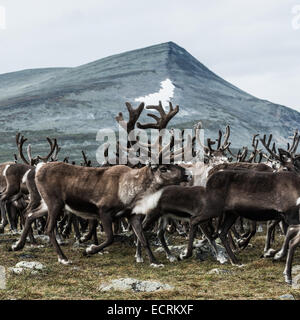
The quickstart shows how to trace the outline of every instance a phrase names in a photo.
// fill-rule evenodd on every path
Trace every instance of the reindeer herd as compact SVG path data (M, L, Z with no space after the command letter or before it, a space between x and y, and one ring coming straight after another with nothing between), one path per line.
M47 138L49 145L49 154L33 157L30 143L27 148L27 158L22 150L27 139L19 133L15 136L19 155L14 155L15 161L0 163L0 199L1 217L0 232L4 234L7 224L13 232L17 232L19 225L22 231L20 239L10 247L13 252L25 247L27 237L35 244L35 233L47 234L58 256L58 261L63 264L71 263L62 250L58 240L68 236L73 228L76 239L81 243L93 239L93 244L85 248L84 255L91 255L99 252L113 243L114 237L124 226L133 232L136 240L136 262L143 262L142 248L146 250L151 266L160 266L151 249L146 234L146 230L155 230L168 259L172 262L192 256L194 239L197 232L205 236L215 253L217 259L221 261L221 256L215 241L218 237L225 248L231 263L238 264L239 262L234 252L237 247L245 249L256 232L256 222L267 221L267 231L263 255L278 260L287 256L284 274L286 283L292 284L291 268L295 249L300 242L300 217L299 213L300 199L300 156L296 153L300 138L297 130L286 149L278 148L272 141L272 135L259 138L259 134L255 134L252 139L252 151L244 147L236 153L230 148L230 127L227 125L225 135L220 130L216 141L208 138L205 145L199 137L200 122L194 128L194 134L185 138L185 143L177 141L170 130L171 138L168 144L164 145L160 134L154 143L143 143L137 139L128 141L126 148L119 143L115 153L117 164L110 164L107 150L105 150L106 162L94 168L83 151L83 163L77 165L66 156L62 161L58 161L58 155L61 150L56 139ZM129 134L135 129L153 129L159 132L166 129L169 122L179 111L179 106L173 107L171 103L167 113L161 104L154 106L145 106L149 110L154 110L160 114L147 114L157 122L141 124L138 120L145 107L143 102L135 109L126 102L130 120L125 121L122 112L115 119ZM178 257L173 256L168 247L165 237L165 231L172 226L175 231L188 233L188 245L185 254ZM119 164L118 160L131 152L138 159L142 154L148 156L155 149L156 162ZM271 244L278 229L286 236L280 251L271 248ZM97 234L98 227L104 232L106 237L103 243L99 244ZM201 147L205 157L201 160L195 147L197 142ZM162 160L167 153L171 162L166 164ZM182 151L188 151L189 157L182 158ZM250 227L248 231L244 230L245 220ZM263 148L259 149L259 143Z

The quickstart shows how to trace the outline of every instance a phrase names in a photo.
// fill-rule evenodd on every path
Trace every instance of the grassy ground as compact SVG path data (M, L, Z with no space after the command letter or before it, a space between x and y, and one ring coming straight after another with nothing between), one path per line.
M155 253L161 263L165 264L165 268L155 269L150 267L147 258L143 264L137 264L134 259L135 249L127 243L117 242L107 249L108 254L85 257L81 254L83 249L73 247L73 239L62 248L73 264L66 266L58 264L56 255L50 244L43 247L31 247L28 243L22 252L8 252L8 247L19 237L10 234L0 235L0 249L2 253L0 257L0 264L6 268L6 289L0 290L0 299L142 299L270 299L277 299L281 295L291 293L296 299L300 299L300 290L295 290L285 284L282 274L284 267L284 262L274 263L270 260L260 258L265 238L260 234L251 241L252 247L247 248L237 255L245 266L241 268L227 264L221 265L211 258L206 261L201 262L193 258L172 264L168 262L163 254ZM102 292L98 290L99 285L113 279L121 278L123 277L131 277L143 280L155 280L172 285L176 288L171 291L165 291L153 293L136 293L128 291L122 292L118 291ZM28 273L18 275L10 274L8 267L13 267L18 261L39 261L47 267L40 274L32 275ZM231 273L221 274L207 274L213 268L228 269ZM170 244L187 243L184 239L169 236ZM300 250L297 250L293 265L300 264ZM279 247L284 238L278 237L274 247Z

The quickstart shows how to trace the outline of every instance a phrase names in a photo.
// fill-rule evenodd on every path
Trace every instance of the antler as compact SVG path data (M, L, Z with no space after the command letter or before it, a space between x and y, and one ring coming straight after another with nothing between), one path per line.
M270 146L270 144L272 139L272 135L271 133L267 142L266 141L266 135L264 135L263 139L260 139L260 140L265 148L273 158L279 161L281 161L281 159L279 155L277 155L275 147L275 143L274 143L271 151ZM268 157L264 155L264 157L268 159Z
M54 154L55 155L51 156L51 161L54 161L52 162L57 161L58 161L57 154L58 156L58 154L61 150L61 149L56 143L55 152L54 150Z
M207 138L207 146L204 146L197 135L196 136L198 142L202 147L203 148L206 155L211 156L215 153L222 153L222 154L227 150L232 154L229 148L229 147L231 143L229 142L228 142L230 134L230 127L228 124L226 127L226 132L225 134L223 143L220 141L222 141L222 137L223 135L221 130L218 131L218 133L219 137L215 140L217 141L213 141L209 138ZM196 129L199 129L199 126L201 129L201 122L199 122L196 127ZM211 147L217 142L217 147L215 150Z
M26 159L23 153L23 146L24 144L27 140L27 138L23 138L25 137L19 133L17 133L16 138L16 143L18 148L19 154L24 163L25 163L29 165L30 165L29 161Z
M159 105L152 105L146 106L146 109L152 109L156 110L160 113L160 117L154 114L148 113L147 115L155 119L157 123L148 123L142 124L138 122L137 127L141 129L147 129L151 128L160 130L166 128L169 121L177 114L179 110L179 106L177 105L174 109L171 102L169 102L169 111L167 115L165 111L164 110L161 101L159 101Z
M225 151L229 147L231 143L229 142L228 141L230 134L230 127L228 124L226 127L226 131L224 139L224 141L221 147L219 145L221 142L220 140L219 143L217 149L218 150ZM222 133L219 129L219 139L221 140ZM220 135L221 133L221 137Z
M263 156L262 151L257 149L259 141L259 140L255 138L259 136L259 134L254 134L253 136L252 143L253 151L252 151L250 156L247 162L252 163L253 161L256 162L256 156L259 155L259 159L258 162L261 162ZM274 146L275 148L275 145Z
M19 154L21 158L25 164L33 166L38 163L39 160L38 157L34 158L32 157L31 152L31 145L29 144L27 148L27 155L29 160L26 159L23 153L23 146L24 144L27 140L27 138L23 138L25 137L19 133L17 133L16 138L16 143L18 147ZM17 161L17 158L15 154L15 161Z
M84 162L84 163L80 165L87 167L91 167L91 160L88 160L84 151L82 149L82 154Z
M300 136L298 134L298 130L295 130L295 132L293 138L293 142L290 148L289 142L288 144L288 148L287 148L288 150L287 151L292 155L290 156L294 156L299 144L300 138Z
M50 150L48 154L49 155L47 155L43 157L39 156L37 157L38 159L43 161L44 162L48 162L50 158L56 149L57 147L57 141L54 137L53 142L52 141L48 136L47 139L47 140L50 146Z
M122 112L119 112L119 115L115 117L116 121L125 129L126 129L128 133L129 133L133 130L138 119L144 108L144 103L141 103L138 108L134 109L130 103L128 102L125 103L129 113L129 121L127 122L124 120Z
M243 151L241 153L240 149L237 155L237 162L245 162L245 160L247 156L248 152L248 148L247 147L243 147Z

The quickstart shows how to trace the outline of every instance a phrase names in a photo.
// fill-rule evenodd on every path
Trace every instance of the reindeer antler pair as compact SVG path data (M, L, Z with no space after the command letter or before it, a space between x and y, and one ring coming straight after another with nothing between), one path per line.
M146 106L146 109L151 110L155 110L159 112L160 116L150 113L147 114L148 116L153 118L157 123L146 123L142 124L137 121L141 114L144 108L144 103L141 103L138 108L134 109L129 102L126 102L126 106L128 110L129 114L129 120L127 123L124 119L121 111L117 117L116 116L116 120L125 130L126 128L128 135L135 127L136 124L138 129L156 129L161 130L166 128L170 120L178 113L179 109L178 104L174 109L171 101L169 104L169 111L170 112L166 113L160 100L158 105L150 105ZM171 140L169 144L163 147L162 140L162 135L159 135L156 141L152 145L149 140L148 143L143 143L137 139L137 141L128 141L127 148L122 147L118 141L118 151L120 147L120 149L127 152L132 151L132 147L137 144L138 148L144 150L146 155L150 156L151 151L155 150L159 151L157 155L159 163L161 163L162 159L174 146L174 135L172 135Z
M23 147L24 143L29 140L22 135L21 137L21 133L17 133L16 138L16 142L18 149L20 157L23 161L25 163L32 166L36 165L40 160L44 162L48 162L50 158L52 162L53 161L57 161L57 156L60 150L61 150L59 146L57 144L57 140L53 138L53 142L48 136L47 140L50 146L50 149L49 154L43 157L39 155L35 157L32 156L31 145L29 144L27 148L27 154L28 160L24 155L23 151ZM15 158L16 160L16 156L15 154Z

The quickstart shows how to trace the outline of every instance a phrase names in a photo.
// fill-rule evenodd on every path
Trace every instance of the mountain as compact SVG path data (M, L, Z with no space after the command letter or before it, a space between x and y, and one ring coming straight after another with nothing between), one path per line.
M87 151L90 158L95 161L95 153L99 144L96 140L97 131L102 128L111 127L116 128L115 116L121 111L127 117L126 101L131 102L133 106L139 106L139 100L157 104L159 98L180 106L180 111L168 126L189 127L194 123L201 120L205 129L205 137L217 138L217 129L224 129L227 123L231 125L231 145L238 147L251 144L251 138L254 133L272 133L278 144L286 146L287 139L300 124L300 113L290 108L259 99L243 91L216 75L185 50L172 42L152 46L115 55L73 68L51 68L27 70L0 75L0 108L1 112L0 127L0 161L9 160L16 151L15 142L15 133L21 131L32 144L33 154L45 152L47 145L46 136L57 137L62 148L61 155L70 155L71 159L80 160L82 149ZM144 110L141 119L149 121Z

